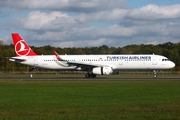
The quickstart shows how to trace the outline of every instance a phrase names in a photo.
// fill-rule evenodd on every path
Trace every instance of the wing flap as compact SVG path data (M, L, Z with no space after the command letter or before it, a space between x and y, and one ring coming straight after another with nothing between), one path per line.
M86 66L99 67L104 67L102 65L89 63L81 62L73 61L68 62L69 65L82 66Z

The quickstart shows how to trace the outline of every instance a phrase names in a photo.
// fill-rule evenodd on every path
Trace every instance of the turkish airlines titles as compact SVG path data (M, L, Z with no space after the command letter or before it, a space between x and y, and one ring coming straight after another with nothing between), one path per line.
M151 56L107 56L107 60L119 60L132 61L151 61Z

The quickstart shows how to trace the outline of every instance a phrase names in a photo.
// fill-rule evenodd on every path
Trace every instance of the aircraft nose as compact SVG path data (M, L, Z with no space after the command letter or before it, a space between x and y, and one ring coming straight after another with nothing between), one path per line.
M172 68L174 68L175 67L175 63L171 61L170 66Z

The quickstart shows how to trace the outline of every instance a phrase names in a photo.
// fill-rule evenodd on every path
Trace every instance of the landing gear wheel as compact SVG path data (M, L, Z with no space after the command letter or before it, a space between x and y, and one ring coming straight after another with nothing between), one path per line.
M86 73L85 76L85 78L96 78L96 74L90 73Z
M90 76L90 73L86 73L85 76L85 78L90 78L91 74Z
M92 72L91 76L92 78L96 78L96 74L93 74Z

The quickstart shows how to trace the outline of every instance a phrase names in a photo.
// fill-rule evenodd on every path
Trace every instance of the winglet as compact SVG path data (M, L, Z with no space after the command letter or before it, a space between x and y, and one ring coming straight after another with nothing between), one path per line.
M58 54L54 49L53 52L57 59L58 60L60 61L61 59Z

